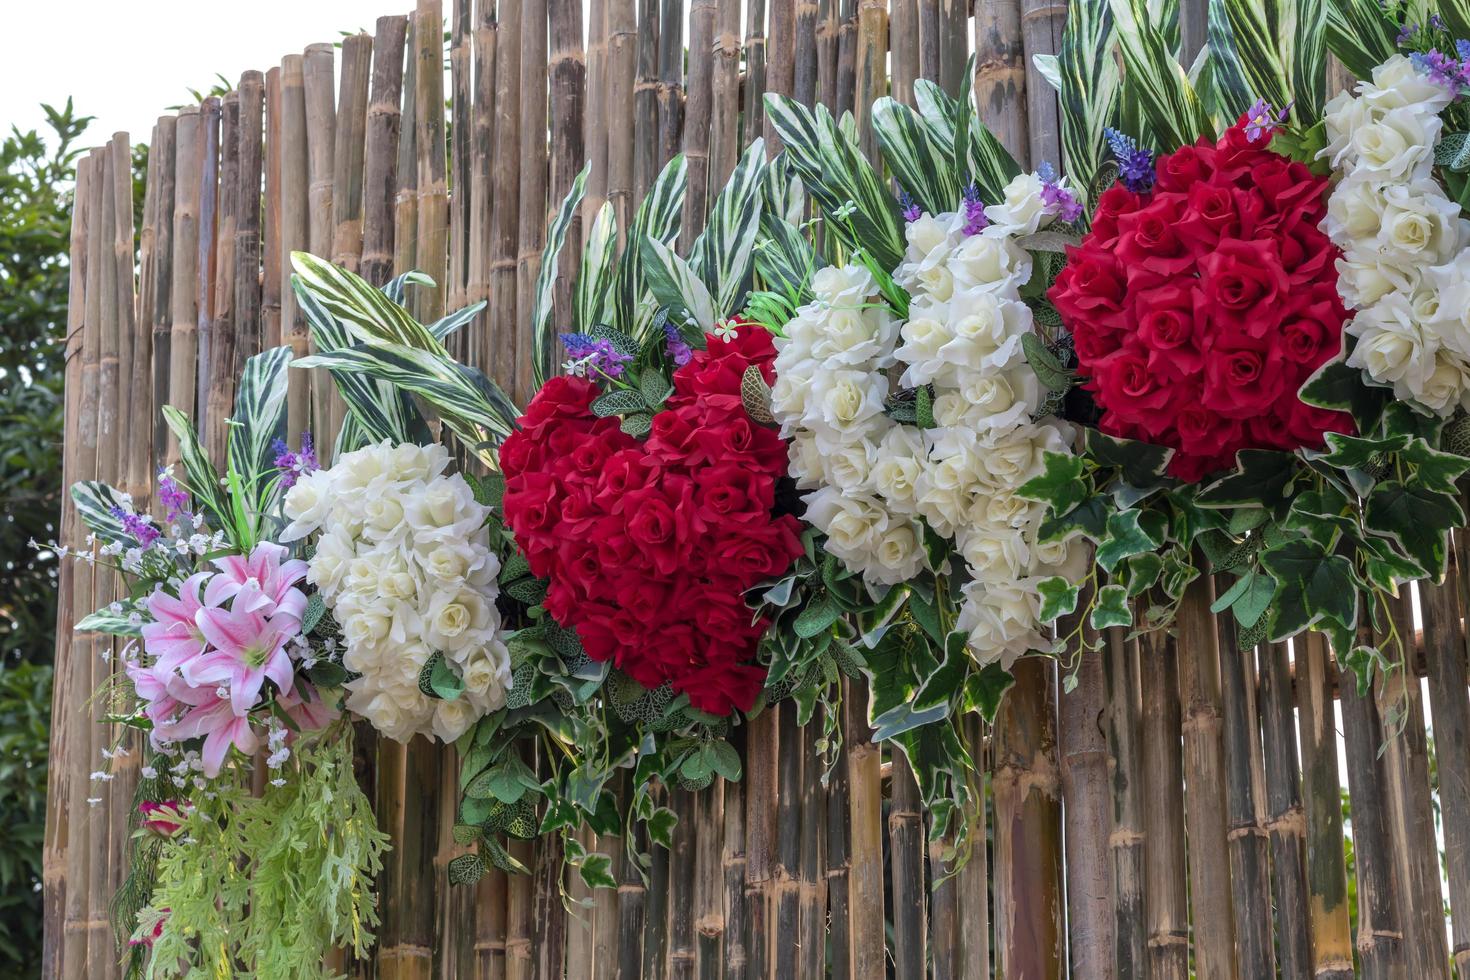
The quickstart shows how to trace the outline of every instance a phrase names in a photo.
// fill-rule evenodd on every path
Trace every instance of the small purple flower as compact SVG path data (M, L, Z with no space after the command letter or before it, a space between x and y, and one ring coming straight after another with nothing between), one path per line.
M666 353L677 367L682 367L691 360L693 353L692 349L683 340L677 328L671 323L665 321L664 328L666 339Z
M1470 61L1470 41L1462 40L1455 41L1457 56L1463 61Z
M189 514L189 495L165 471L159 474L158 487L159 500L165 509L166 519L172 523Z
M301 439L301 450L293 453L284 441L278 439L273 442L273 450L276 454L274 462L276 467L282 471L281 485L285 488L290 489L301 477L317 470L319 466L310 432L303 432Z
M633 360L632 356L619 353L606 338L596 338L583 334L563 334L562 340L572 360L585 362L595 370L610 378L619 378L623 373L625 366Z
M1037 170L1037 176L1043 183L1041 198L1046 207L1063 221L1069 223L1078 220L1082 214L1082 206L1075 196L1062 186L1054 168L1047 162L1043 162Z
M116 506L111 509L110 514L121 522L123 531L137 541L142 548L147 549L162 536L162 532L152 524L152 519L147 515L140 515L128 512L121 507Z
M1436 49L1432 49L1428 52L1411 54L1410 59L1415 67L1433 82L1453 91L1457 92L1465 82L1465 65Z
M985 206L979 195L977 186L972 182L964 190L962 208L966 222L962 230L966 236L972 236L978 234L988 226L989 222L984 210Z
M1440 15L1436 13L1430 16L1429 21L1431 28L1437 31L1442 31L1446 30L1446 25Z
M1127 188L1135 193L1144 193L1152 187L1155 176L1154 160L1152 151L1140 148L1133 138L1117 130L1107 128L1104 132L1110 148L1118 164L1120 171L1120 178Z
M1420 30L1419 25L1415 23L1407 23L1401 27L1396 38L1397 45L1402 46L1407 45Z
M919 219L922 214L922 210L907 191L900 190L899 199L902 209L902 215L905 221L910 223Z

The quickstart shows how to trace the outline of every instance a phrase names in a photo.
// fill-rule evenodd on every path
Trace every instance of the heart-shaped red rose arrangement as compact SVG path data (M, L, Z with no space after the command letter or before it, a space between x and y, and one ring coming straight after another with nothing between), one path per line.
M785 571L802 551L799 522L791 515L773 516L777 480L786 474L787 448L777 434L752 422L743 405L740 387L748 365L757 365L768 384L774 377L771 335L758 325L737 323L733 338L713 337L672 375L674 391L642 440L623 432L618 417L597 418L590 405L603 391L590 380L566 375L549 380L537 393L499 454L506 481L504 516L534 574L549 581L545 607L558 624L576 631L589 657L612 664L647 688L669 683L698 710L721 715L751 708L762 687L766 670L753 661L766 622L754 619L742 596L746 590Z

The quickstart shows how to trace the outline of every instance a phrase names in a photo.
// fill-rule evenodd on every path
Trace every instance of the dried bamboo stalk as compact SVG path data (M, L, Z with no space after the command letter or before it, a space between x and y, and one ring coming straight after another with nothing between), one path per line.
M259 71L246 71L239 81L238 172L234 286L235 290L234 306L237 359L241 361L261 351L262 343L261 300L261 192L263 171L264 77Z
M711 187L722 187L733 171L741 150L739 133L740 93L740 0L718 0L711 69L710 174Z
M934 881L930 902L931 908L929 942L932 959L932 977L936 980L951 980L959 976L961 954L958 884L947 859L954 842L947 837L936 834L931 819L930 840L928 847L930 867Z
M522 0L521 80L520 84L519 227L516 288L517 308L522 314L517 321L517 351L514 396L519 404L528 403L534 391L530 337L526 334L537 279L546 236L548 163L547 104L548 19L547 0Z
M637 0L637 63L633 94L633 116L635 131L633 150L633 192L636 199L644 198L658 170L660 154L659 121L660 84L659 80L660 26L658 0ZM675 33L673 43L680 44L682 39Z
M888 818L893 930L893 955L896 977L900 980L918 980L925 975L927 926L925 902L924 851L924 832L917 785L906 755L895 746L890 750L891 770L891 799Z
M867 722L868 689L861 679L846 681L843 702L843 739L847 750L850 823L849 919L851 976L858 980L881 980L886 974L883 868L881 758Z
M1457 978L1470 975L1470 787L1464 774L1470 773L1470 701L1467 697L1467 675L1464 633L1460 618L1463 573L1453 555L1450 566L1442 585L1420 584L1419 588L1429 675L1429 691L1436 745L1439 800L1445 844L1445 868L1451 911L1451 954Z
M848 747L843 744L827 773L825 812L825 873L828 908L827 926L830 955L830 975L841 980L852 977L850 892L851 854L851 815L848 788ZM836 720L840 727L841 716Z
M634 89L638 36L633 0L603 0L608 34L606 71L607 167L607 200L613 204L620 243L624 238L633 214L635 185L634 162L634 141L652 139L652 134L634 128Z
M1033 165L1049 160L1055 162L1060 160L1060 115L1056 92L1050 85L1041 80L1034 66L1034 57L1038 54L1054 54L1059 52L1067 7L1052 0L1021 0L1021 33L1029 83L1025 87L1030 154Z
M688 180L681 221L680 244L686 254L704 228L709 204L707 198L712 192L710 179L711 119L713 105L712 77L716 0L692 0L690 14L687 92L688 103L683 135L683 151L687 165Z
M795 701L787 699L772 709L779 713L778 743L782 749L777 760L776 824L773 903L769 911L773 923L772 944L775 978L789 980L797 976L800 921L799 883L797 879L800 857L803 743L797 722Z
M749 721L746 737L745 784L745 843L744 942L748 977L770 975L776 951L772 942L776 865L777 799L779 744L779 710L769 708Z
M668 948L667 975L673 980L691 980L695 975L697 960L695 933L695 891L698 879L696 863L696 838L702 829L699 824L698 803L695 793L683 788L672 789L670 805L678 820L674 833L673 847L669 855L667 887L668 899L666 903Z
M1003 703L995 728L995 766L992 781L995 804L995 910L998 971L1007 976L1059 978L1064 970L1063 953L1061 878L1061 816L1054 740L1055 720L1050 662L1025 657L1014 666L1016 682Z
M584 225L589 225L607 198L608 164L608 25L605 0L590 0L587 30L587 97L584 118L584 142L590 167L582 211Z
M717 980L722 977L724 968L723 945L726 925L723 903L725 881L721 838L725 828L724 804L727 781L718 778L713 786L696 797L696 819L693 831L697 871L692 899L697 947L697 962L696 975L703 980Z
M176 179L177 118L171 115L159 118L149 153L149 169L158 174L154 192L153 224L155 232L149 254L149 265L144 274L145 314L144 327L152 329L152 373L150 418L153 429L151 471L156 473L166 462L168 429L161 413L161 406L167 402L171 369L173 243Z
M561 835L545 835L536 842L532 912L532 944L534 975L539 980L551 980L567 977L564 963L566 922L561 902L564 853Z
M367 113L363 192L363 240L360 272L372 285L381 285L391 277L394 251L393 201L396 184L396 162L401 122L401 104L407 19L402 16L380 17L375 26L371 94Z
M952 96L957 96L966 66L968 52L967 33L970 4L964 0L940 0L941 14L940 36L941 50L941 68L939 79L942 88Z
M281 69L277 67L266 71L264 95L265 107L263 219L262 246L262 347L277 347L285 342L282 326L281 234L280 211L282 198L281 185L281 150L283 105L281 98Z
M283 59L280 70L280 136L273 154L278 157L279 193L277 230L280 236L277 253L281 320L281 341L290 345L294 357L306 357L310 346L307 325L290 286L292 271L290 256L292 252L310 248L309 164L308 125L304 87L304 58L300 55L288 55ZM289 376L288 401L288 431L295 433L312 427L311 375L304 371L292 371Z
M411 15L405 42L405 62L399 135L396 160L393 206L393 268L395 275L418 269L417 245L418 225L417 211L419 170L417 145L418 133L416 108L417 100L416 91L419 66L416 18ZM412 310L417 298L411 291L405 298Z
M680 149L685 113L684 62L684 0L662 0L657 31L658 56L657 60L658 76L657 99L659 111L659 120L655 169L662 168ZM647 35L645 25L640 21L640 47Z
M550 53L547 68L551 93L551 112L549 203L558 208L584 165L585 151L584 133L585 127L584 112L586 73L582 39L583 21L582 0L549 0ZM554 293L557 322L569 323L571 316L572 287L579 271L582 241L581 214L573 216L559 262Z
M112 250L116 273L117 304L119 315L119 430L122 450L117 476L119 485L141 502L149 499L153 474L149 468L151 434L151 400L146 393L152 366L148 354L148 328L139 329L133 171L130 138L126 132L115 133L111 145L112 160L114 231ZM113 791L124 799L131 799L136 782L137 753L132 751L132 732L119 726L118 733L128 735L129 755L115 761ZM126 846L126 819L115 833L114 843ZM115 882L120 885L124 875L119 867Z
M1220 670L1220 683L1226 775L1228 850L1239 968L1247 976L1274 976L1276 971L1271 926L1268 841L1264 813L1264 772L1257 732L1255 699L1256 675L1254 650L1240 650L1234 614L1227 613L1216 616Z
M473 976L478 980L502 980L506 975L506 926L508 881L505 872L491 868L477 885L475 905L476 915L475 965Z
M1108 747L1104 732L1106 713L1106 683L1103 656L1082 649L1075 653L1076 686L1060 695L1058 715L1058 752L1065 805L1064 818L1067 916L1071 974L1100 979L1116 977L1113 952L1116 947L1111 865L1108 844L1112 829L1108 774ZM1066 626L1058 632L1071 633Z
M1341 807L1328 655L1322 634L1307 632L1292 641L1296 655L1297 703L1306 823L1308 902L1313 976L1322 980L1345 980L1353 975L1353 951L1348 914L1346 878L1343 860Z
M342 45L342 67L335 125L335 142L332 156L333 170L331 200L334 226L331 258L334 263L355 272L360 272L364 241L364 179L369 89L373 51L373 37L364 32L344 38Z
M305 109L308 168L307 214L308 226L308 249L312 254L330 259L334 251L335 223L333 194L335 177L336 114L334 86L335 54L332 44L319 43L307 46L303 58L303 92ZM345 415L345 408L328 373L317 371L309 374L312 430L320 435L325 454L329 459L331 442ZM314 349L308 334L308 351Z
M790 746L787 751L802 756L803 767L799 818L800 826L799 873L799 931L796 938L798 950L798 976L814 978L825 976L828 899L826 871L827 793L821 782L822 768L815 744L822 729L821 720L813 720L799 730L795 751Z
M767 0L768 16L767 35L768 41L765 47L764 84L766 92L790 96L794 94L795 76L795 0ZM781 143L769 121L766 119L763 132L769 153L780 153Z
M1186 885L1180 731L1180 709L1177 694L1177 647L1173 637L1156 632L1142 635L1138 641L1141 698L1143 783L1144 892L1148 939L1148 976L1153 980L1184 980L1189 976L1188 917Z
M1391 791L1378 750L1384 735L1377 708L1371 696L1358 692L1356 676L1349 669L1340 669L1338 681L1352 815L1352 827L1357 883L1357 949L1362 976L1371 980L1406 977L1406 955L1400 910L1402 899L1395 889L1394 858L1387 823L1389 805L1384 793Z
M913 105L913 82L919 77L919 25L918 0L893 0L890 13L891 23L890 41L891 47L890 73L891 77L891 95L896 100L909 105Z
M857 0L835 0L839 5L839 18L837 40L836 84L836 98L834 110L839 118L844 112L855 112L857 41L858 20L857 15L858 5Z
M669 964L668 921L671 879L669 850L651 841L646 841L649 857L642 921L642 959L640 976L657 980L668 975ZM669 801L666 787L655 785L652 789L655 805L667 805Z
M1261 650L1260 693L1262 739L1265 763L1266 824L1271 846L1271 866L1277 925L1277 944L1282 980L1307 980L1312 974L1308 944L1307 893L1305 870L1305 817L1301 800L1291 676L1285 644L1264 645Z
M795 0L792 16L792 42L794 46L792 96L804 104L815 105L817 100L819 68L819 51L817 41L818 5L817 0Z
M200 104L200 167L198 195L198 255L196 263L197 336L198 356L195 403L201 415L196 427L203 433L208 426L207 412L213 357L215 265L216 255L216 229L219 201L219 164L221 106L218 98L210 97Z
M204 435L208 454L218 462L225 459L227 425L225 421L232 413L236 380L239 375L236 344L234 279L237 269L235 254L239 206L239 95L233 91L221 101L219 201L215 233L214 307L213 311L214 331L211 354L210 377L207 387Z
M518 323L516 305L516 246L519 212L517 204L518 186L520 61L521 0L506 0L499 5L496 33L496 98L494 110L495 130L493 185L494 203L492 215L493 231L489 275L491 311L489 336L493 345L487 363L491 368L491 375L504 385L512 382L516 375Z
M568 869L567 897L570 904L565 912L566 946L565 976L579 980L592 980L595 974L595 899L594 892L575 869ZM576 841L588 853L597 850L592 831L584 826L577 831ZM562 914L559 909L552 914Z
M724 784L721 843L723 930L723 952L722 977L739 978L746 975L747 954L744 892L746 875L746 805L745 798L746 782L744 777L740 780ZM732 740L743 759L746 728L742 727L732 734Z
M449 211L448 308L457 310L467 305L471 240L471 216L475 203L471 173L473 165L472 143L474 132L473 76L474 20L473 0L451 0L450 56L451 86L451 119L448 133L450 144L447 160L450 196L448 201ZM450 353L463 362L469 359L471 333L468 327L456 332L449 344Z
M1108 842L1112 857L1112 887L1114 920L1113 975L1122 978L1144 975L1147 965L1144 871L1144 778L1137 644L1127 640L1121 628L1111 628L1104 634L1103 669L1107 692L1106 735L1111 768L1112 827Z
M615 862L619 868L616 977L620 980L639 980L643 969L645 906L647 892L644 881L633 858L625 857ZM629 773L619 776L618 798L623 801L629 800L631 791ZM616 846L621 853L627 842L618 839ZM644 842L634 838L635 849ZM645 836L640 829L638 838Z
M746 58L746 68L744 80L743 140L748 142L763 134L764 120L764 105L763 98L766 82L766 0L749 0L745 3L746 17L745 50ZM767 149L768 157L774 158L775 153L768 144Z
M493 234L493 176L496 91L495 82L497 45L494 0L476 0L474 39L474 86L473 131L470 143L470 194L471 198L467 293L466 300L471 303L490 300L491 246ZM486 371L490 368L493 333L490 316L488 312L480 315L470 327L470 364Z
M876 164L880 162L876 137L872 129L870 117L873 101L888 90L885 62L889 31L887 4L883 0L858 0L853 111L861 150L869 161Z
M916 77L938 82L941 75L942 30L940 0L912 0L912 10L917 41Z
M1223 750L1219 664L1215 626L1208 608L1214 599L1210 578L1202 576L1188 586L1178 612L1179 689L1184 768L1188 861L1193 917L1195 971L1200 980L1234 978L1236 971L1231 874L1227 840L1227 807Z
M840 0L818 0L814 38L817 54L816 96L818 101L840 116L838 86L839 36L839 20Z
M617 887L595 889L590 897L593 903L588 915L592 939L592 977L596 980L608 980L618 975L620 954L619 941L620 892ZM622 880L625 857L622 838L593 836L593 849L608 854L611 859L610 873L616 882Z
M413 292L415 314L424 322L433 322L445 314L448 285L453 279L448 267L449 200L443 64L444 54L442 39L443 17L441 0L418 0L415 16L414 43L411 56L416 60L414 107L415 150L417 173L415 267L435 279L435 288L420 287Z
M173 253L171 286L170 365L167 401L192 420L197 417L195 401L198 350L197 325L198 201L200 170L200 123L198 107L188 107L179 113L176 131L177 139L173 225ZM176 464L180 458L177 440L170 431L167 438L166 463Z

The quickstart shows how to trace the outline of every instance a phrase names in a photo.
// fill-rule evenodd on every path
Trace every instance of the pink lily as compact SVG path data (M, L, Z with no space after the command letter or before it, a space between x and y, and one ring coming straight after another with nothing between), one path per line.
M290 616L299 624L305 613L307 602L305 593L293 586L306 577L308 567L306 562L296 559L284 560L289 553L285 547L269 542L262 542L255 547L249 556L231 555L215 559L214 563L220 572L210 583L206 593L206 605L218 605L232 598L231 606L235 611Z
M232 745L248 756L254 753L259 745L259 739L248 717L235 714L229 699L213 698L211 702L193 708L179 721L163 726L163 736L175 742L203 735L205 739L201 755L204 775L211 778L218 775L229 749Z
M246 716L258 699L265 680L270 679L280 691L289 690L295 671L286 650L286 645L299 629L299 620L286 616L270 618L256 612L244 612L213 607L199 610L195 621L214 650L185 664L182 672L185 682L192 686L225 685L236 716Z
M200 601L200 587L213 576L211 572L200 572L189 577L182 585L179 597L175 598L159 587L146 600L147 608L154 621L142 627L143 648L153 659L150 669L165 684L168 677L183 664L204 653L208 645L196 624L195 614L209 603Z

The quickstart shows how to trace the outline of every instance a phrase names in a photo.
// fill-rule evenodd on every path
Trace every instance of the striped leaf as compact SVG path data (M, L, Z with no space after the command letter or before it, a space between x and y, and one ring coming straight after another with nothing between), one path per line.
M360 339L374 338L443 355L447 353L441 343L400 305L353 273L305 252L291 252L291 259L295 274L292 278L292 286L298 296L303 292L310 292L325 310L344 323L352 334Z
M272 509L265 494L274 470L273 441L285 438L287 418L288 366L291 360L291 350L287 345L259 353L248 359L238 384L228 446L228 467L236 476L247 499L241 502L248 513L262 514Z
M1117 45L1113 13L1108 0L1073 0L1068 10L1068 18L1056 64L1061 107L1062 147L1066 170L1081 188L1090 188L1109 155L1104 130L1119 123L1117 112L1120 79L1115 49Z
M617 239L617 224L613 205L606 201L599 210L586 235L578 278L573 291L574 331L585 334L592 326L609 320L613 288Z
M141 637L141 624L133 624L127 616L117 614L105 609L86 616L72 627L75 632L91 632L121 636Z
M953 166L961 185L973 181L982 200L993 202L1003 199L1005 186L1021 172L1020 165L976 115L972 105L973 57L965 72L961 98L951 97L931 80L917 80L914 84L915 100L924 123L942 145L956 147L956 155L962 148L967 160L963 165L956 162Z
M872 123L884 158L899 184L927 213L936 214L954 210L960 202L961 188L955 168L952 142L944 142L936 138L916 111L888 97L877 99L872 108Z
M1376 0L1328 0L1325 14L1327 46L1352 74L1360 78L1371 78L1372 69L1383 63L1397 51L1396 39L1397 29ZM1463 37L1470 34L1458 33Z
M1299 55L1310 64L1314 50L1317 88L1324 86L1324 71L1321 8L1318 0L1306 0L1307 11L1299 11L1297 0L1210 0L1208 10L1208 37L1213 59L1214 78L1220 98L1221 114L1232 121L1261 98L1280 109L1296 98L1299 110L1309 119L1320 114L1321 92L1303 92L1294 79ZM1299 23L1299 13L1317 12L1317 24Z
M441 343L459 329L473 320L488 305L484 300L471 306L466 307L444 317L427 327L431 335Z
M646 236L641 243L643 251L642 265L645 282L659 305L667 310L670 321L677 325L682 333L700 339L714 326L716 315L715 301L705 284L686 261L679 257L670 246Z
M1032 63L1044 80L1058 93L1062 93L1062 81L1058 55L1052 54L1037 53L1032 56ZM1069 7L1069 18L1074 9ZM1068 26L1072 26L1069 19ZM1064 45L1066 36L1064 32Z
M338 454L387 439L396 442L428 442L427 429L409 397L393 387L361 373L333 371L331 376L349 411L348 420L339 434L336 447ZM344 323L328 312L317 300L315 293L308 289L298 290L299 304L310 330L313 343L319 353L351 348L357 342Z
M127 547L134 547L138 543L123 530L122 522L111 512L117 507L125 511L132 511L131 498L107 484L97 481L82 481L71 485L71 495L79 516L83 523L104 543L121 544Z
M827 216L852 209L845 219L828 221L827 230L850 250L861 246L879 267L894 268L901 262L905 247L899 204L888 191L884 181L863 156L852 137L842 131L825 107L809 108L792 99L769 93L765 98L767 117L781 138L794 171Z
M793 225L800 225L805 215L806 197L800 180L793 172L787 155L783 150L769 165L766 170L762 195L763 211L777 215Z
M747 148L738 161L729 180L716 197L705 228L695 241L690 251L688 266L701 278L712 301L713 318L724 318L738 311L751 283L752 253L759 228L766 170L764 141L758 138ZM649 263L649 256L646 252L642 261Z
M395 277L379 289L393 302L401 306L406 306L405 297L407 284L424 285L433 288L434 282L430 276L418 271L409 271Z
M172 405L164 405L161 410L165 421L177 440L184 469L184 483L212 527L228 531L237 544L241 539L234 512L221 486L219 473L208 458L187 416Z
M1470 38L1470 0L1439 0L1436 6L1438 12L1442 17L1451 36L1457 38Z
M756 251L755 264L758 276L765 289L772 290L790 298L796 307L811 301L810 280L816 270L824 266L825 262L795 226L773 214L762 214L762 241Z
M534 294L531 315L533 341L532 348L533 379L538 387L555 371L557 339L555 331L550 328L553 309L553 292L559 264L559 257L565 243L566 235L582 201L591 164L587 163L577 176L554 217L547 234Z
M494 447L514 430L518 412L507 396L481 372L425 351L384 342L377 342L318 354L296 361L294 367L324 367L331 370L360 372L418 396L434 407L442 421L487 465L495 466Z
M1174 57L1174 46L1169 39L1168 11L1177 9L1177 4L1167 5L1162 18L1159 10L1150 10L1147 0L1109 0L1127 73L1127 83L1122 92L1123 99L1134 103L1163 152L1170 152L1203 136L1214 138L1213 127L1183 68Z
M613 326L641 342L652 325L658 307L646 286L641 269L643 250L637 244L647 237L671 246L679 234L682 207L687 185L687 166L683 154L673 157L655 180L636 212L626 235L624 248L618 264L614 309L612 313Z

